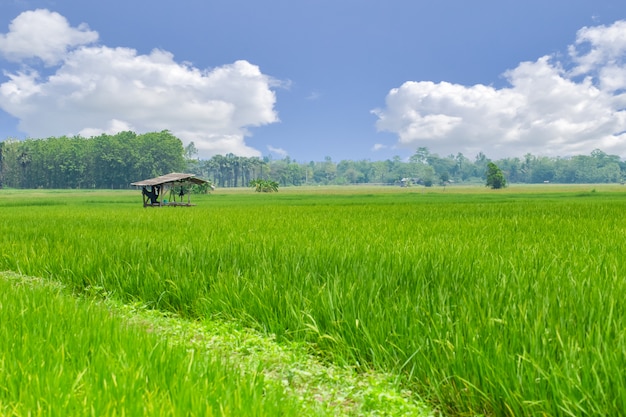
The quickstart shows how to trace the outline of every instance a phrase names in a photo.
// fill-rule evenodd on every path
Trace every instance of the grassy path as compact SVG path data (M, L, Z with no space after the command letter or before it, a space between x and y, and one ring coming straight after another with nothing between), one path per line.
M0 275L0 335L11 342L0 349L0 377L6 382L0 392L0 415L61 415L74 410L83 416L87 400L97 403L93 397L113 395L97 410L91 404L91 412L115 410L119 416L141 411L143 415L194 415L193 410L211 415L271 415L424 416L433 414L410 393L402 390L393 376L379 373L358 373L352 369L323 363L310 355L303 344L277 343L270 337L240 326L236 322L192 321L150 309L141 304L122 304L96 288L86 295L74 297L58 284L3 271ZM60 356L57 363L41 365L56 360L47 350L68 343L67 352L74 352L70 365L66 363L67 351ZM177 399L173 386L201 396L210 394L204 405L191 398ZM166 377L149 389L136 385L137 368L146 379L157 380L164 372ZM126 385L127 390L107 392L98 383L110 379L109 370L115 385ZM125 399L133 397L141 389L144 403L142 411ZM221 386L198 386L193 376L212 379ZM154 361L159 341L166 341L162 356L166 362ZM195 373L190 370L198 363L219 369ZM98 348L106 356L105 373L98 366ZM72 337L84 327L93 327L81 337ZM51 391L40 388L43 383L55 385ZM139 353L145 350L150 352L148 360ZM41 322L49 323L42 336ZM124 370L115 371L122 361ZM98 346L92 346L95 337Z

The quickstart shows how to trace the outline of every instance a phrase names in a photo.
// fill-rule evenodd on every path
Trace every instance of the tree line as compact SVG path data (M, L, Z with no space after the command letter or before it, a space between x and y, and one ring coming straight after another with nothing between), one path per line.
M46 139L6 140L0 143L0 185L5 187L20 188L83 188L114 189L129 188L131 182L161 175L170 172L181 172L186 168L182 142L168 131L139 134L131 132L123 132L113 135L104 134L93 138L73 137L51 137Z
M489 164L494 164L501 170L503 178L498 180L508 183L621 183L626 176L626 164L618 155L609 155L598 149L594 150L590 155L581 155L568 158L537 156L528 153L522 158L505 158L493 161L481 152L472 160L460 153L442 157L422 146L406 161L397 156L383 161L358 160L343 160L335 163L329 156L324 161L303 163L287 157L275 160L270 157L242 157L231 154L215 156L209 160L187 159L190 170L221 187L235 187L246 186L252 178L261 178L276 181L282 186L368 184L399 185L444 185L452 183L468 183L485 184ZM187 152L188 157L194 153Z
M0 143L0 186L15 188L87 188L114 189L129 188L131 182L174 172L189 172L208 180L218 187L248 187L251 182L258 179L274 181L281 186L365 184L405 185L418 184L426 186L465 183L485 184L489 163L495 164L501 171L507 183L621 183L626 176L626 164L618 155L610 155L598 149L587 155L580 155L567 158L526 155L522 158L505 158L493 161L481 152L472 159L459 153L442 157L422 146L406 161L397 156L383 161L357 160L343 160L335 163L330 156L321 161L300 162L287 157L280 159L237 156L233 154L217 155L205 160L197 158L197 150L192 142L184 148L182 142L168 131L142 134L123 132L113 135L104 134L93 138L73 137L51 137L46 139L6 140Z

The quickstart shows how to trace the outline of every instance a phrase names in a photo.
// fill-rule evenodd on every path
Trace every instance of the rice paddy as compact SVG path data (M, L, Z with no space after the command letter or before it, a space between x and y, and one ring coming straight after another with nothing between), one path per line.
M322 361L356 368L364 374L371 371L394 374L405 389L446 415L622 415L626 407L626 384L621 371L626 368L626 313L623 301L626 288L626 264L622 261L626 243L626 193L619 187L587 186L574 188L514 188L498 191L456 188L434 190L385 188L351 189L292 189L269 195L247 192L220 192L195 198L196 208L143 209L137 192L4 192L0 193L0 268L61 283L76 293L103 293L127 304L142 303L150 308L193 319L231 320L286 342L301 342Z
M35 280L3 274L0 279L0 336L3 342L0 352L0 374L3 382L0 391L0 415L7 416L87 416L139 415L146 416L296 415L302 412L298 403L284 393L281 385L264 379L260 368L252 375L241 375L235 364L229 363L211 351L189 350L173 338L167 339L143 330L138 326L129 326L104 305L91 301L69 297L60 287L39 282Z

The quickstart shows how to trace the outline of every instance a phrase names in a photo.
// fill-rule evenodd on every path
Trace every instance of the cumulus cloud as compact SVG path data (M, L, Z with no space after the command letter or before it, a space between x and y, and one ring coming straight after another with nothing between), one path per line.
M576 43L568 48L571 60L569 69L554 56L543 56L533 62L524 62L503 74L509 85L501 89L485 85L468 86L444 82L410 81L390 91L386 99L386 108L372 111L378 116L377 126L378 130L394 132L398 135L398 146L411 149L423 146L442 155L461 152L471 156L481 151L492 158L524 155L528 153L550 156L566 156L574 154L587 154L597 147L609 153L626 154L626 21L619 21L612 25L581 29L577 35Z
M569 46L569 53L577 65L571 73L576 74L592 74L597 76L600 86L609 91L626 88L626 21L619 21L610 26L584 27L578 31L576 41L574 45Z
M0 85L0 108L19 119L19 128L33 137L43 137L78 134L88 136L130 130L138 132L169 130L187 143L193 140L201 156L230 153L245 156L261 156L260 152L246 144L245 139L250 133L248 128L277 122L278 118L274 108L276 97L272 88L277 82L261 72L258 67L244 60L210 69L198 69L187 63L178 63L170 52L156 49L148 54L138 54L135 49L96 45L97 33L88 31L85 24L73 29L62 15L45 10L24 12L12 21L8 33L0 36L0 53L8 59L31 64L16 73L4 72L8 80ZM32 59L38 59L45 65L55 65L53 74L45 77L40 74ZM33 22L46 29L47 42L41 38L27 33Z
M19 61L29 58L39 58L47 65L54 65L61 61L69 49L81 45L93 43L99 38L97 32L90 31L87 25L82 24L75 28L70 27L67 20L60 14L43 9L24 12L14 19L9 26L9 33L0 35L0 51L9 61Z

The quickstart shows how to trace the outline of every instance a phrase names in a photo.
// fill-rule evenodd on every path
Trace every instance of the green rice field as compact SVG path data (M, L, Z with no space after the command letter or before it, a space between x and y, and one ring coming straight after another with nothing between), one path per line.
M423 401L442 415L546 415L551 416L624 415L626 408L626 303L626 187L595 185L569 187L550 185L489 190L481 187L413 188L291 188L272 195L246 190L218 190L211 195L193 196L195 207L143 208L137 191L30 191L0 190L0 269L59 283L75 294L102 295L128 305L140 303L148 308L193 320L228 320L275 338L280 343L302 343L312 355L329 364L354 368L360 373L379 372L393 375L415 401ZM6 402L7 392L0 390L0 404ZM8 368L0 362L0 373Z
M0 278L0 336L3 343L0 349L0 374L3 382L0 391L0 416L105 416L124 415L147 416L296 415L301 411L297 403L287 396L279 385L268 383L260 372L253 376L240 374L234 364L226 362L212 352L200 351L201 355L187 349L181 344L127 325L108 308L93 301L76 300L63 293L60 287L10 276Z

